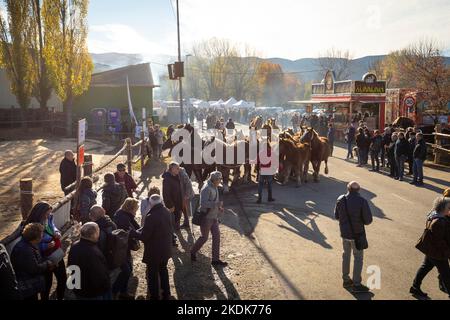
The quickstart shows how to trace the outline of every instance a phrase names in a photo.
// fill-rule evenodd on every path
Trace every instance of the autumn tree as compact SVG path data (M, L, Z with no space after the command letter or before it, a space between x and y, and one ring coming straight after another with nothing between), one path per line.
M30 31L31 35L29 38L29 42L28 46L31 51L34 81L33 90L33 95L39 103L41 109L47 109L47 103L51 96L52 91L52 87L45 59L44 58L44 49L46 42L44 24L42 13L43 2L47 0L30 0L31 4L30 19Z
M430 103L430 107L437 113L446 110L448 101L450 101L450 68L446 66L444 58L441 51L438 46L432 39L417 42L400 51L397 58L397 66L399 75L408 82L415 85L413 86L426 94L427 99Z
M31 98L34 76L33 78L32 59L31 52L27 46L30 36L30 16L31 4L29 0L4 0L4 5L6 9L7 16L6 21L0 13L0 54L3 65L6 69L7 75L11 83L11 91L16 97L17 101L21 108L23 120L25 116L25 111L29 106ZM22 124L25 128L25 123Z
M46 43L44 47L44 56L51 80L57 94L63 103L63 107L66 114L66 131L67 135L72 135L72 107L74 99L88 89L90 82L93 69L93 64L87 46L87 26L88 0L45 0L43 7L44 27L46 31Z
M333 70L337 81L350 79L351 75L351 63L353 58L349 50L341 50L334 48L330 48L325 52L320 54L318 60L318 66L321 70L321 77L328 70Z

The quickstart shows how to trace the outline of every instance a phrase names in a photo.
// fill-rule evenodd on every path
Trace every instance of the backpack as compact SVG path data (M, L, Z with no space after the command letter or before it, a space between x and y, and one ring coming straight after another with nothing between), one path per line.
M0 300L16 300L20 298L18 287L15 274L7 251L4 245L0 244L0 284L1 282L0 291Z
M108 265L111 269L115 269L123 265L126 261L128 253L128 249L129 245L128 243L129 239L129 232L127 232L122 229L118 229L111 232L112 233L107 233L107 241L106 258Z

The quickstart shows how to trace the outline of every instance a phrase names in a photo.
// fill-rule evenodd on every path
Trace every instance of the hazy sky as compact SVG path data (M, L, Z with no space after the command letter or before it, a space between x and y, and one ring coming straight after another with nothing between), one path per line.
M294 59L316 56L330 47L349 49L355 57L385 53L405 46L411 42L424 37L432 37L439 41L449 55L450 41L450 0L307 0L180 0L182 40L184 54L189 52L193 42L214 37L226 38L243 43L247 43L265 57L280 57ZM92 52L105 52L140 53L146 56L161 54L176 55L176 21L170 0L90 0L89 25L90 25L89 48Z

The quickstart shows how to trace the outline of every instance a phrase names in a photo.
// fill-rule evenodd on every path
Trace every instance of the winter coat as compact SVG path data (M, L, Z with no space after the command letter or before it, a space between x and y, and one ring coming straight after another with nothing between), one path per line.
M381 151L382 145L382 137L380 136L374 136L371 140L370 150L372 153L377 154Z
M130 255L130 249L131 251L133 241L136 241L136 239L139 239L140 235L136 232L140 227L140 226L136 221L134 216L130 213L123 210L118 210L114 216L113 220L117 227L117 229L121 229L125 231L129 232L129 250L128 255Z
M335 140L335 132L336 132L335 128L329 128L327 133L327 137L330 143L333 144Z
M217 188L216 188L211 180L208 180L206 184L203 187L200 194L200 204L199 211L206 213L208 213L206 216L207 219L218 219L220 214L219 207L220 200L219 199L219 192Z
M103 254L95 243L85 239L82 239L73 244L70 250L68 258L68 265L75 265L80 268L81 284L81 289L74 289L74 293L79 297L84 298L92 298L104 295L111 289L110 279L109 275L110 273L105 256Z
M77 167L75 163L75 161L69 161L69 160L65 158L61 161L59 169L60 175L60 182L62 191L65 191L65 188L75 182L77 178Z
M424 253L429 257L438 260L445 261L450 259L450 218L442 215L435 212L433 212L428 216L427 221L433 221L430 228L432 236L433 245L429 247L429 252Z
M365 233L365 226L370 225L373 219L371 211L369 206L367 200L362 197L358 192L350 192L345 195L340 196L337 201L335 209L335 218L339 221L340 227L341 237L345 239L353 239L353 234ZM347 216L345 205L345 198L347 199L348 214ZM350 215L352 226L353 224L353 233L349 221L348 216Z
M366 138L364 134L357 134L356 137L356 144L359 149L364 149L366 146Z
M108 234L109 234L113 233L111 232L117 229L117 228L116 224L112 221L110 217L106 215L106 216L103 217L96 221L97 225L99 226L100 232L99 240L97 244L100 250L105 256L106 257L107 248L108 244Z
M413 153L413 158L415 159L419 159L423 161L425 161L427 157L427 147L426 142L422 139L416 143Z
M89 219L89 214L90 210L93 206L97 204L97 192L91 189L85 189L81 194L79 200L79 213L82 220L83 221L88 221Z
M102 195L102 206L105 210L108 216L112 217L125 201L127 197L127 193L125 187L117 183L112 184L114 185L109 185L104 187Z
M48 271L49 261L43 259L37 247L24 239L22 239L14 248L11 255L11 262L15 272L20 294L23 298L27 298L33 295L44 291L45 285L44 275Z
M143 228L138 231L140 235L140 239L144 244L144 249L143 262L150 265L152 261L161 261L169 259L172 255L173 238L171 212L162 204L157 204L152 208L147 216L146 216Z
M154 133L156 140L156 141L158 145L162 145L164 142L164 133L160 130L156 130Z
M405 139L398 139L395 146L395 157L398 158L402 156L407 158L409 153L409 144L407 140Z
M179 176L180 180L183 199L185 198L192 199L195 195L194 188L193 190L192 182L185 169L181 167L180 169Z
M121 178L119 177L119 173L117 172L113 175L115 175L115 181L120 184L124 185L126 189L128 197L133 197L133 190L135 190L137 189L137 185L132 177L127 173L126 172L123 178Z
M168 209L175 208L175 212L181 212L183 207L183 201L181 184L179 176L173 176L170 172L166 171L162 176L163 180L163 188L162 188L164 203Z

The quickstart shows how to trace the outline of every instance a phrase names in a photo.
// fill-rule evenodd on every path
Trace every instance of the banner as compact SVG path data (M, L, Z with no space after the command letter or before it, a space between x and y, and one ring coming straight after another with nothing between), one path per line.
M127 75L127 89L128 99L129 109L130 117L133 121L134 120L136 128L138 126L138 122L134 113L132 104L131 99L130 89L129 84L129 80Z

